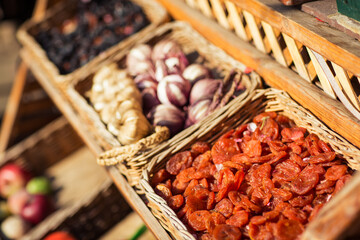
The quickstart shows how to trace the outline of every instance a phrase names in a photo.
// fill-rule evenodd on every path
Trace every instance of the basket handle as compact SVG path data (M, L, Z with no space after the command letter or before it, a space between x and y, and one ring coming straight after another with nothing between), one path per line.
M102 166L111 166L123 162L132 158L140 152L145 150L154 145L160 143L164 141L170 137L170 132L168 128L163 126L155 126L155 132L149 136L140 140L136 143L124 146L117 147L107 151L99 155L97 159L97 163Z

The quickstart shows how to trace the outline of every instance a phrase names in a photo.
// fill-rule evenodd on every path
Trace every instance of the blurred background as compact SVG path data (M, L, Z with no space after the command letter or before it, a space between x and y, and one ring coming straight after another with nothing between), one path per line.
M17 27L23 22L31 16L35 2L35 0L0 0L0 121L3 115L6 104L12 85L15 75L16 67L19 62L18 52L19 50L19 45L17 41L15 36Z

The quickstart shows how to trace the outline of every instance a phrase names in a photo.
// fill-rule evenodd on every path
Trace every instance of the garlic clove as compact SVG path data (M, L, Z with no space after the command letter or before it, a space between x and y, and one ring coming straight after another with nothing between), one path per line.
M191 85L189 81L184 79L179 75L167 75L163 80L159 82L157 90L158 97L161 103L166 104L172 104L178 107L181 107L185 105L188 101L189 93L190 93Z
M223 84L221 80L209 79L203 79L198 81L193 85L193 86L190 93L190 97L189 100L191 105L198 101L202 100L203 99L212 99L215 93L218 89L223 87Z
M187 66L184 71L183 70L182 76L189 81L193 85L198 81L202 79L208 78L210 77L210 73L208 69L207 68L200 64L192 64L188 66Z

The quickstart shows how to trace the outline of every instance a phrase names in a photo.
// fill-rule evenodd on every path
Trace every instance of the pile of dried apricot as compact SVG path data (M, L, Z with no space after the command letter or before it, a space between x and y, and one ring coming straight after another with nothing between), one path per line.
M305 128L298 127L288 118L274 112L260 113L254 118L252 123L244 124L220 137L211 148L209 143L201 142L194 143L190 150L177 153L169 159L166 165L166 169L161 169L152 176L151 183L156 193L166 200L169 205L197 239L296 239L303 231L306 224L314 218L322 206L350 180L352 172L343 159L335 153L329 145L321 140L314 134L309 134Z

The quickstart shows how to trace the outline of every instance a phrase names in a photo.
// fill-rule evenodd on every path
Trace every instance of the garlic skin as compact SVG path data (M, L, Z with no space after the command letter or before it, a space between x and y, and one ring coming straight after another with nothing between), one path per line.
M155 78L159 83L162 79L163 80L164 77L168 75L168 73L166 65L164 61L162 60L159 60L155 61Z
M208 69L202 65L200 64L191 64L185 68L182 74L183 77L189 81L193 85L198 81L202 79L208 78L210 77L210 73Z
M177 133L183 130L184 126L185 118L185 113L179 109L172 105L160 104L153 109L151 113L151 118L154 126L165 126L169 128L171 135L172 136L173 136Z
M153 50L151 56L152 60L155 62L158 60L163 60L170 57L176 56L179 54L177 53L182 53L181 47L180 46L176 41L168 39L166 39L159 41L153 48Z
M139 90L142 91L145 89L150 88L157 89L158 83L151 75L152 74L147 73L143 73L138 75L134 78L134 81Z
M144 89L141 93L142 94L143 110L145 115L146 115L155 107L160 104L160 101L159 101L157 96L156 89L150 88L146 88L148 89Z
M162 81L160 81L157 90L158 98L162 104L170 104L174 105L178 107L182 107L187 104L191 86L190 81L186 80L179 75L169 75L165 77L164 77Z
M209 79L204 79L197 81L193 86L190 93L190 97L189 99L190 105L194 104L194 103L204 99L212 99L216 91L223 86L223 82L221 80Z
M128 72L133 76L135 76L142 73L148 73L152 71L153 71L154 67L151 61L151 57L152 51L150 46L145 44L141 44L131 49L127 56L126 60L126 64Z
M188 117L186 121L186 125L184 126L188 127L198 122L208 115L209 113L209 108L212 102L212 100L210 99L203 99L190 106L188 110Z

